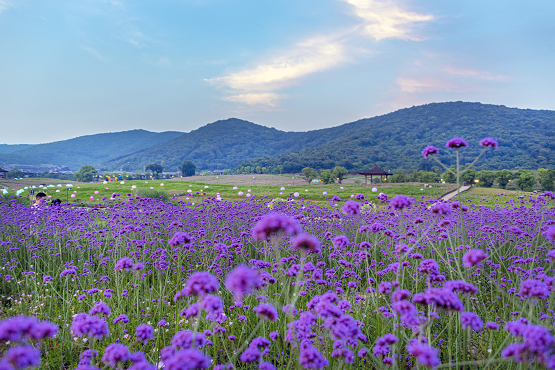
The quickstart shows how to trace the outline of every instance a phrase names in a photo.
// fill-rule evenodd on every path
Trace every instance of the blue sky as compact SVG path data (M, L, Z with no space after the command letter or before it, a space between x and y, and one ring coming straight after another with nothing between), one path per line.
M141 128L153 131L190 131L215 120L236 117L287 131L302 131L333 126L423 103L463 100L534 109L555 109L555 21L555 1L492 0L488 1L312 0L247 1L243 0L169 0L147 1L113 0L76 0L72 1L0 0L0 143L39 143L65 139L81 135Z

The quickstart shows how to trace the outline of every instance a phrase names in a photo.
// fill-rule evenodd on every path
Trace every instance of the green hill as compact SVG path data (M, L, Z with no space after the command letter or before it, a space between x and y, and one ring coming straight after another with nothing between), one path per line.
M192 160L199 169L219 169L232 168L248 159L253 159L265 156L272 156L291 151L297 151L323 144L332 139L332 135L335 131L342 132L343 127L307 132L286 132L234 118L211 123L191 132L173 139L136 152L132 154L106 161L102 164L102 168L111 169L122 168L129 170L141 169L150 163L161 163L167 171L176 170L183 160Z
M389 169L429 169L438 164L432 160L426 160L419 154L426 145L431 144L441 149L439 157L445 164L455 165L455 157L452 152L444 147L446 140L456 136L465 138L470 146L462 150L462 163L471 162L482 148L478 141L487 136L498 138L500 147L494 151L488 151L477 164L476 169L528 168L526 169L555 168L555 111L509 108L502 106L461 102L431 103L430 104L403 109L385 115L361 120L341 126L345 128L343 134L324 144L299 151L245 162L243 165L267 167L282 164L285 172L297 172L307 166L320 169L330 169L338 165L346 167L351 173L370 169L376 164Z
M28 148L34 146L31 144L0 144L0 154L11 153L20 150Z
M65 165L73 169L78 169L85 164L99 165L103 161L139 150L171 139L184 134L180 132L166 132L158 133L141 130L126 131L83 136L67 140L43 144L33 145L27 148L0 155L0 164L15 164L28 165L51 164Z

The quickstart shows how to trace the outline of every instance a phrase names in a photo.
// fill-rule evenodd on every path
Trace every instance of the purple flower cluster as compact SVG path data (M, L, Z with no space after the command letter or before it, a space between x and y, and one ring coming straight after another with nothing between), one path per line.
M255 226L252 230L252 235L254 239L260 241L268 238L273 235L283 233L287 235L294 236L302 232L302 228L297 221L283 214L273 213L275 214L269 214L263 217Z

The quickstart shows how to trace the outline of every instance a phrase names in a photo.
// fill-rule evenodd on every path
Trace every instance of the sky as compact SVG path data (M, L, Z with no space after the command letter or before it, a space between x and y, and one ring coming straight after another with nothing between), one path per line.
M523 108L555 110L555 40L555 1L521 0L412 0L168 0L146 1L118 0L0 0L0 143L44 143L90 134L138 129L188 132L213 121L234 117L286 131L304 131L334 126L416 105L447 101L469 101Z

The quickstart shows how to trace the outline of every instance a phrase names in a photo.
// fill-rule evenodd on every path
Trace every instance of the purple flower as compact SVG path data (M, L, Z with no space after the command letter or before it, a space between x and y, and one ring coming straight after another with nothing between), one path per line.
M497 331L499 329L499 325L494 322L489 321L491 322L486 322L485 327L487 329Z
M233 270L226 276L225 285L227 289L231 291L238 301L242 301L244 295L252 293L254 288L259 285L259 276L255 271L248 267L244 265L240 265Z
M334 248L342 248L340 249L347 247L350 242L348 238L344 235L339 235L335 237L334 237L332 241Z
M207 368L211 366L211 359L199 350L192 348L187 349L182 349L175 352L175 354L165 361L164 360L165 369L170 370L184 370L203 369Z
M464 307L458 296L454 293L447 289L431 288L422 293L418 293L414 295L413 300L414 303L428 305L435 305L438 309L442 309L448 312L453 311L462 311Z
M545 299L551 294L546 284L538 280L533 279L529 279L521 282L520 287L520 293L522 297L527 298L538 297L541 299Z
M471 330L477 331L481 330L483 326L483 322L481 318L474 313L470 312L463 312L462 311L460 320L462 328L465 329L469 326Z
M380 283L378 287L378 292L381 294L387 294L391 293L392 289L392 285L391 283L387 281L384 281Z
M259 350L255 347L254 348L249 346L241 355L240 358L241 362L245 362L247 363L254 362L260 360L261 354Z
M472 284L461 280L453 280L451 281L447 281L444 285L443 287L448 290L453 291L459 292L465 294L477 294L478 292L478 288Z
M272 304L266 303L262 303L253 309L257 314L257 316L270 321L276 321L278 318L278 313L276 309Z
M299 359L299 363L303 368L308 369L321 369L329 365L329 362L317 349L307 342L303 342L301 345Z
M90 315L83 313L78 313L73 319L72 324L70 328L73 333L77 336L84 336L93 337L99 339L104 336L108 336L109 332L108 328L108 324L105 319L102 319L95 316Z
M98 302L93 306L89 312L89 315L104 314L107 316L110 316L111 312L110 308L109 307L106 303L102 302Z
M344 214L352 216L360 214L360 203L357 202L352 200L348 200L350 201L345 202L342 207L342 210Z
M314 252L319 253L321 249L320 248L320 241L315 237L311 235L306 234L302 234L292 239L292 244L294 249L303 251L309 253Z
M102 357L102 361L107 365L115 369L118 363L126 361L130 359L131 354L127 346L121 344L113 343L106 348Z
M192 274L188 279L184 288L182 289L181 294L185 296L201 296L215 291L218 289L219 283L218 279L213 275L205 271L200 271Z
M276 369L272 363L268 362L261 362L259 365L259 370L276 370Z
M456 137L447 141L446 146L448 148L454 149L458 149L462 147L466 147L469 145L468 144L465 140L461 138Z
M75 269L71 268L70 269L66 269L64 270L60 273L60 277L64 277L70 275L76 275L77 273L77 271Z
M413 199L405 195L400 194L402 195L398 195L391 199L390 204L393 208L397 210L401 210L408 207L409 206L414 203Z
M255 240L259 241L264 240L275 234L284 233L291 236L297 235L303 230L297 221L285 215L274 213L264 216L255 226L252 230L252 235Z
M547 239L553 241L551 240L555 240L555 226L550 226L543 234L546 238Z
M418 362L423 365L428 367L433 368L437 366L441 363L438 354L438 349L434 348L427 344L421 343L414 339L406 346L406 348L408 353L412 356L416 356Z
M180 347L183 349L188 349L193 347L193 336L195 341L194 347L201 348L206 345L207 341L203 333L196 333L196 335L192 332L188 330L184 330L176 333L173 337L171 341L172 346L176 347Z
M167 321L163 320L160 320L157 325L157 326L162 327L168 326L169 325Z
M182 244L187 244L191 242L191 238L187 233L183 232L177 232L169 239L168 243L172 246L178 246Z
M41 355L40 351L32 346L28 345L18 346L9 348L6 353L4 359L16 369L25 369L29 367L39 367L41 362Z
M498 141L490 137L486 137L480 141L480 145L485 146L483 147L498 148Z
M463 256L463 266L466 267L473 267L477 265L480 265L482 261L488 257L488 254L480 249L473 249L469 251Z
M113 320L114 325L115 324L119 322L122 322L126 324L129 323L129 320L127 316L128 315L122 314Z
M430 156L438 153L438 148L434 147L436 146L428 145L422 151L422 155L427 159L429 155Z
M206 295L203 299L201 306L201 308L211 314L218 314L223 313L223 302L221 298L217 296L213 295Z
M147 343L149 339L153 338L154 332L154 330L152 326L143 323L143 324L138 325L135 332L136 333L136 337L145 344Z
M119 260L118 261L115 266L116 270L120 271L124 270L128 271L132 268L133 264L133 259L128 257L124 257Z
M436 203L430 208L432 213L437 214L443 215L447 216L451 214L451 206L445 203Z

